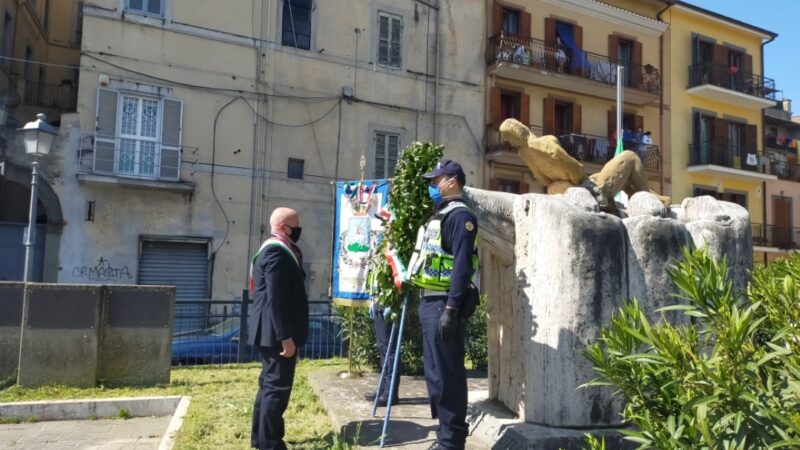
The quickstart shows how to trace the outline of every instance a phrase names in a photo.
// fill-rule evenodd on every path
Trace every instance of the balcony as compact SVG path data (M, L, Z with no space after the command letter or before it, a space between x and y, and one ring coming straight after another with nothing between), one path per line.
M779 92L775 87L775 83L773 79L738 70L738 68L710 63L699 63L688 67L689 73L689 80L688 93L705 99L723 102L745 108L752 108L761 109L770 107L775 105Z
M777 176L766 173L765 160L762 153L756 150L748 150L710 143L689 144L690 158L688 172L737 178L752 181L763 181L776 180Z
M160 189L183 192L190 192L195 190L194 183L180 181L182 148L162 146L161 143L149 140L124 138L120 137L113 139L88 135L83 138L79 151L79 168L78 179L83 182L114 184L134 187Z
M557 137L562 148L571 156L582 163L604 165L614 157L615 149L615 144L611 143L607 137L561 130L547 130L547 134L551 134ZM650 172L660 172L662 163L662 155L658 146L632 143L627 143L625 147L636 152L641 158L646 170ZM517 150L501 140L498 132L495 129L493 133L487 133L490 144L486 151L490 153L498 153L494 156L501 156L510 152L516 154ZM536 136L541 136L545 134L543 127L533 125L529 127ZM520 160L520 164L525 164Z
M771 154L769 157L768 173L774 175L783 180L794 181L800 182L800 165L793 161L783 160L776 158Z
M569 49L565 52L538 39L500 34L489 38L486 57L489 72L504 78L614 100L616 96L617 68L619 62L608 57L580 50L576 51ZM624 95L624 102L641 106L658 100L660 91L660 78L658 69L651 65L629 65L624 72L626 89Z
M784 250L800 249L800 228L796 227L779 226L756 223L751 223L751 229L753 246L774 248Z
M54 109L65 112L76 111L78 89L70 83L54 84L20 80L19 84L24 86L24 94L23 103L33 105Z

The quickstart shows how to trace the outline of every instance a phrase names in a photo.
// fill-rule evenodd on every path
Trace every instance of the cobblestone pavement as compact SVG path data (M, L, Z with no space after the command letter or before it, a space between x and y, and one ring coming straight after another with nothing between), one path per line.
M170 420L169 416L164 417L120 419L111 419L68 421L56 421L0 425L0 450L54 449L131 450L152 450L157 448Z

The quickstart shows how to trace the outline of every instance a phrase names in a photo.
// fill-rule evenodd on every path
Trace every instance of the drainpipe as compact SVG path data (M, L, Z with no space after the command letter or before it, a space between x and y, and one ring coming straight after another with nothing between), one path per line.
M664 196L665 182L664 133L664 58L664 37L662 32L659 37L659 65L660 69L659 76L659 84L660 88L659 93L659 147L661 151L660 190L660 194ZM665 1L667 5L656 14L656 18L661 22L661 15L675 2Z
M438 104L439 70L439 40L440 12L439 7L435 8L436 12L435 39L434 48L435 46L435 80L434 87L433 110L433 141L435 145L437 142L437 126Z
M766 180L762 184L762 232L766 238L767 228L767 205L766 184ZM762 80L765 75L764 60L764 49L765 45L775 40L777 36L776 34L769 39L761 43L760 66ZM763 142L763 137L765 110L763 108L761 114L761 130L762 144ZM767 252L764 252L764 266L768 264Z

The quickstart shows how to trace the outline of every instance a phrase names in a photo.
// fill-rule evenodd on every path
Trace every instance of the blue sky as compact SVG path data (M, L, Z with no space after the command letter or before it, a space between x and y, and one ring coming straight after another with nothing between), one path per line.
M783 90L783 97L793 99L792 107L794 115L800 115L800 0L761 0L756 2L749 0L686 0L687 2L701 7L768 30L778 34L777 38L765 46L765 76L774 79L778 89Z

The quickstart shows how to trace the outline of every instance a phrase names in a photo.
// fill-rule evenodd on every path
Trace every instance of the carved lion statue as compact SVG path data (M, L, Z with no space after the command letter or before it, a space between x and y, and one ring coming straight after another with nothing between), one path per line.
M561 146L557 138L551 135L537 137L531 130L516 119L507 119L499 126L502 137L517 148L520 155L532 172L535 178L546 186L548 194L559 194L564 192L570 187L583 187L589 190L597 200L601 210L615 212L616 206L613 198L617 192L623 191L629 196L640 191L650 192L658 196L668 208L671 202L669 197L661 196L649 189L645 169L641 160L635 152L626 150L609 161L600 172L586 176L582 164L567 153Z

